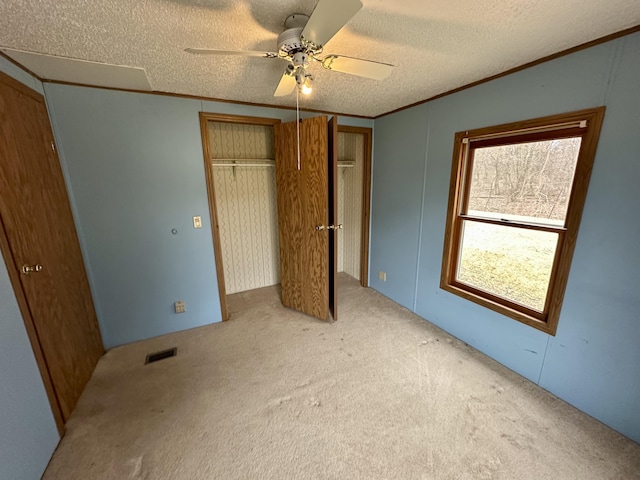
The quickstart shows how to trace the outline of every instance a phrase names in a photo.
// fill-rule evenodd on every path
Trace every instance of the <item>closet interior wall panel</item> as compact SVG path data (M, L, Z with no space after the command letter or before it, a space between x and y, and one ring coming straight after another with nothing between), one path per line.
M347 168L339 168L338 171L337 188L338 192L337 196L338 210L338 222L345 224L345 212L344 208L345 192L345 180L344 176L346 173ZM344 226L343 230L338 233L338 272L344 272ZM338 135L340 141L343 134L339 132ZM340 145L338 148L340 154Z
M364 169L364 139L363 135L356 133L338 132L338 161L353 165L353 167L345 168L339 168L338 177L338 221L344 225L338 236L339 241L338 250L338 271L346 273L360 281L361 244L362 240L361 228L363 211L362 200L362 194Z
M211 158L215 188L226 289L226 293L230 294L280 283L275 173L273 128L269 126L214 122L208 123ZM217 166L218 163L231 163L236 158L238 167ZM255 166L242 166L242 162L249 163Z

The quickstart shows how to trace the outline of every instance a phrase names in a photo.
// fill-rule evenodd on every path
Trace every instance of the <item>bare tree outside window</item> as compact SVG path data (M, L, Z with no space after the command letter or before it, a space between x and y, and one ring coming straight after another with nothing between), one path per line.
M581 137L575 137L481 148L474 150L469 199L469 211L481 216L485 214L490 217L499 218L520 217L531 220L560 224L564 223L566 213L581 142Z

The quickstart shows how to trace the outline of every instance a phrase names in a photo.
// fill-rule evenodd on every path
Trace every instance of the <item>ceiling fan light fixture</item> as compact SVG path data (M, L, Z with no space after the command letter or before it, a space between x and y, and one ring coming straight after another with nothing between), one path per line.
M307 75L305 78L304 82L300 85L300 90L302 94L307 95L311 94L313 90L313 79L312 75Z

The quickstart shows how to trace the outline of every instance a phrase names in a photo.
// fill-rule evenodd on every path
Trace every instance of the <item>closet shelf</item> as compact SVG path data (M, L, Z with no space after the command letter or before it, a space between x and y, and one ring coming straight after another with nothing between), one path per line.
M275 159L220 159L216 158L211 160L211 165L215 167L271 167L275 166ZM339 168L350 168L354 167L354 163L351 161L338 161L337 163Z
M271 167L275 166L275 160L268 158L216 158L211 160L212 166L217 167Z

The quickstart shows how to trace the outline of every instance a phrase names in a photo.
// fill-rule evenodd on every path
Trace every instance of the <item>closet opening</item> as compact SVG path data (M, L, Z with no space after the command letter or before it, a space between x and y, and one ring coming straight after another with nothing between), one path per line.
M228 320L243 296L237 294L280 285L280 263L274 140L274 125L280 123L280 119L201 113L200 118L209 206L222 319ZM353 277L363 286L368 286L368 257L372 130L368 128L338 126L338 219L343 226L338 235L338 270L340 278ZM229 295L233 295L233 311L228 310Z
M338 236L338 276L348 275L359 281L360 285L364 287L368 286L370 203L372 131L370 128L343 126L338 125L338 215L339 223L343 225Z

